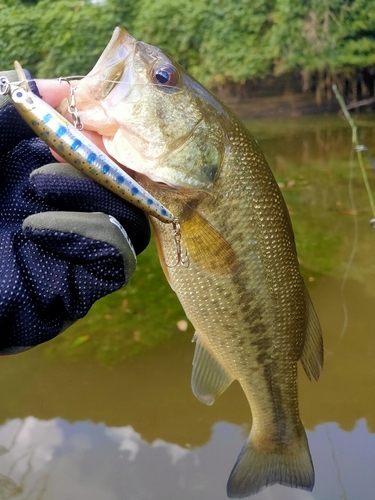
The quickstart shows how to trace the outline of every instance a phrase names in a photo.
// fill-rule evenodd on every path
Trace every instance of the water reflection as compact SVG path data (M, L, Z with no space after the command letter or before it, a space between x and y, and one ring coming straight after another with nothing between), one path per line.
M184 317L180 306L163 280L153 247L139 258L139 269L128 287L98 303L87 318L50 343L14 357L0 359L0 500L9 498L55 500L224 500L227 479L249 431L251 419L247 401L236 382L209 408L195 400L190 388L191 364L193 356L192 331L180 332L175 324ZM326 352L324 370L319 383L310 383L302 372L300 378L300 405L302 419L306 427L316 472L316 485L313 493L274 486L253 497L258 500L339 500L373 500L375 488L375 331L373 310L375 302L375 233L368 224L371 214L362 182L357 173L353 174L352 192L355 202L355 211L348 191L349 179L350 129L336 117L319 119L310 117L281 122L258 122L251 125L283 189L291 212L304 273L323 328ZM363 142L375 152L374 126L369 122L362 132ZM375 176L369 168L373 190L375 194ZM83 343L73 342L79 335L87 340Z
M159 439L149 443L129 425L124 427L111 427L86 421L71 423L58 418L45 421L29 417L9 421L0 428L0 441L9 450L0 456L0 468L4 473L0 481L0 494L2 483L13 484L1 498L15 498L33 500L49 499L60 500L72 499L87 500L189 500L193 499L224 500L226 478L232 465L232 461L243 441L243 428L220 421L214 425L208 442L204 447L187 448ZM316 462L317 483L313 493L290 489L275 485L254 496L254 500L291 500L357 498L359 491L361 500L373 499L375 480L373 473L375 460L375 435L369 433L364 420L359 420L351 433L341 430L337 424L331 423L317 426L314 432L308 432L312 455L318 455L322 458ZM370 486L367 492L362 489L365 482Z

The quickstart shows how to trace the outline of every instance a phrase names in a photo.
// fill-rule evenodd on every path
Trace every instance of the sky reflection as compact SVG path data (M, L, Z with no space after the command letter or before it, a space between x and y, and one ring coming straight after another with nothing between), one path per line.
M191 499L224 500L226 480L242 445L247 431L242 427L224 422L218 422L213 426L211 438L206 445L194 448L184 448L179 445L159 439L149 443L129 425L122 427L110 427L88 421L70 423L62 419L41 420L33 417L22 419L12 419L0 427L0 444L3 452L0 458L0 500L15 498L27 500L153 500ZM343 431L336 423L328 423L317 426L314 431L307 431L316 470L316 485L313 493L276 486L271 487L252 497L256 500L355 499L368 500L373 499L375 488L375 434L369 433L364 419L358 421L352 432Z

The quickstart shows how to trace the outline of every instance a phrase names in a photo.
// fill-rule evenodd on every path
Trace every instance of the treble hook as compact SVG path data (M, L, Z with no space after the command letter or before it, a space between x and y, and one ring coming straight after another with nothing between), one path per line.
M70 103L68 100L68 112L72 115L73 119L73 123L75 127L78 131L83 129L83 125L79 116L78 108L77 108L76 104L75 93L75 89L72 85L69 79L67 78L60 77L58 82L67 82L70 88Z
M186 250L184 256L182 255L181 236L181 228L178 219L174 219L172 223L172 226L174 234L174 239L176 247L177 257L177 262L174 264L170 265L166 263L167 268L173 268L178 266L179 265L183 267L188 268L189 266L189 260Z

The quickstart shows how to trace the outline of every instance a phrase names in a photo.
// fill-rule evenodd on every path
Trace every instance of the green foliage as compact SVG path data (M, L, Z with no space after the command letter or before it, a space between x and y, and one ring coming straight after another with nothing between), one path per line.
M34 68L41 56L38 48L40 44L41 38L38 28L38 18L36 8L27 6L16 0L13 1L7 0L6 3L0 3L0 67L6 69L12 69L14 60L20 60L21 64L28 68Z
M176 3L169 0L141 0L138 4L138 11L132 26L128 28L135 37L157 46L165 50L189 71L194 72L195 68L199 67L203 61L200 51L205 31L210 21L209 2L205 0L182 0Z
M42 32L52 31L51 35L41 40L40 49L42 57L36 68L36 72L43 77L71 74L80 74L85 73L93 66L101 51L97 49L99 43L105 44L106 35L110 30L111 20L107 18L106 13L101 4L91 4L79 1L60 0L51 4L50 0L41 0L36 8L40 13L44 13L42 17ZM52 4L53 9L49 8Z
M340 25L338 40L341 50L339 51L337 63L338 67L351 68L361 68L375 64L375 11L373 2L367 2L363 0L355 0L345 10L344 22Z
M215 84L224 84L229 81L244 83L247 78L262 77L272 72L273 60L276 54L275 49L270 43L270 33L272 26L272 11L274 4L274 0L239 0L225 1L220 0L216 2L209 3L211 9L210 14L211 21L205 29L201 50L204 64L200 69L199 78Z
M117 0L93 3L86 0L40 0L35 6L25 5L18 1L7 0L7 4L0 4L0 67L7 68L13 67L13 61L17 59L35 75L39 77L53 77L77 74L86 74L93 66L106 45L115 26L131 17L131 7L127 8Z
M341 73L350 74L375 65L375 0L239 0L182 0L177 3L171 0L141 0L134 2L127 0L105 0L93 2L88 0L42 0L36 1L0 0L0 67L9 69L16 58L38 77L51 77L87 73L92 67L107 43L115 26L124 25L134 36L164 49L204 84L217 86L228 83L244 83L247 79L288 72L327 72L333 75Z
M263 76L272 71L272 63L274 50L267 42L271 25L271 12L274 0L232 0L228 1L218 0L186 0L176 3L169 0L161 0L157 2L150 0L141 0L138 14L134 22L134 36L165 49L183 66L204 84L220 84L229 81L239 82L254 76Z
M350 67L360 69L375 64L375 58L375 1L358 0L342 2L342 0L310 0L306 2L289 0L279 0L275 9L275 23L272 35L272 43L280 47L279 58L276 63L276 70L280 72L302 70L317 71L328 70L334 73L346 70Z

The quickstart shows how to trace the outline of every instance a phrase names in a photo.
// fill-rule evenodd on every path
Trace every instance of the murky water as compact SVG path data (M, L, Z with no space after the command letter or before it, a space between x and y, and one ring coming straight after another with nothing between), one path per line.
M193 354L192 329L181 333L176 323L185 319L183 312L162 278L155 256L155 249L151 247L140 259L139 268L130 286L96 305L89 316L59 338L24 354L1 359L0 395L0 500L16 497L23 500L224 500L227 478L250 428L251 418L247 403L238 385L234 383L212 407L206 407L195 399L190 390L191 363ZM351 132L346 123L336 117L310 117L290 120L254 122L249 125L258 139L283 189L294 223L301 264L324 330L326 357L324 372L319 383L309 382L301 370L300 383L300 409L307 431L316 472L316 485L312 494L275 485L252 498L257 499L371 500L375 497L375 334L374 320L375 298L375 230L370 228L371 211L357 165L350 169ZM375 117L363 117L362 142L375 154ZM369 167L368 172L375 193L375 173Z

